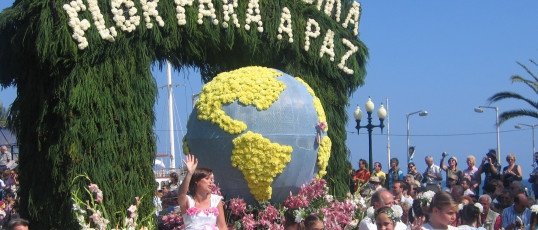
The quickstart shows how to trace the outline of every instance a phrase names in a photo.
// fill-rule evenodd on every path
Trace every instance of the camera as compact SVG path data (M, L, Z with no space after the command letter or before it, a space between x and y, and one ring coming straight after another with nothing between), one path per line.
M449 155L447 152L443 152L442 155L442 157L445 157Z

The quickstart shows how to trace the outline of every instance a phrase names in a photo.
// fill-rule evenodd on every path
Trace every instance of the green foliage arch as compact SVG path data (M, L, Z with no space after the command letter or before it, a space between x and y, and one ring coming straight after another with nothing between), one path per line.
M70 194L73 176L85 173L102 188L107 208L111 214L122 210L134 203L134 196L143 196L140 216L151 213L155 185L152 168L155 152L154 134L152 128L155 119L153 109L157 88L149 67L156 62L161 64L168 59L175 68L192 67L199 68L205 83L221 72L252 65L272 67L302 78L314 89L324 105L330 129L329 133L333 146L326 179L336 195L344 195L347 190L347 156L345 124L348 120L345 110L350 94L363 84L368 49L358 38L352 22L345 28L342 23L353 8L358 9L358 3L349 0L335 1L335 8L330 7L332 1L314 0L259 0L259 6L264 32L257 31L255 22L248 24L253 28L246 30L245 25L249 4L257 0L239 0L235 10L241 28L234 27L231 19L227 28L213 21L225 22L223 5L233 0L212 0L216 11L216 18L204 17L202 25L198 23L199 6L210 6L202 0L191 1L192 5L184 5L186 25L178 25L178 5L182 0L153 0L164 23L162 27L152 18L153 28L148 28L143 16L142 1L133 1L141 22L132 32L122 31L114 22L111 4L117 0L78 0L88 8L77 13L78 20L88 20L90 26L83 34L89 44L82 50L73 35L75 31L70 25L70 17L63 5L78 1L58 0L16 0L13 6L0 13L0 85L5 86L16 85L18 96L11 108L11 123L16 132L20 146L21 213L23 217L29 218L36 229L74 229L77 225L71 212ZM103 39L100 35L90 8L90 2L97 3L106 28L114 27L117 32L113 42ZM293 33L293 43L284 32L283 39L277 39L284 6L290 10ZM320 36L309 38L310 50L305 50L308 19L314 19L320 26ZM328 52L321 57L322 47L331 47L323 41L334 32L334 61L330 60ZM356 49L343 64L354 73L348 74L338 65L351 49L343 40L349 41ZM128 6L124 4L120 8L129 10ZM329 15L324 12L329 7ZM117 216L111 221L119 221Z

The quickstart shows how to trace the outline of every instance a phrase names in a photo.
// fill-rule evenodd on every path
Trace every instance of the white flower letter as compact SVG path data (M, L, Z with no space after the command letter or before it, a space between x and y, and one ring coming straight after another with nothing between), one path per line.
M309 4L314 4L312 3L316 0L304 0L302 1Z
M250 26L249 24L253 22L257 23L258 27L257 28L260 33L263 32L263 23L261 19L261 16L259 6L259 0L250 0L248 4L247 12L245 22L245 28L246 30L250 30Z
M330 57L330 61L334 61L335 54L334 51L334 35L335 35L333 31L329 29L326 34L322 45L320 51L320 57L323 57L325 53L329 55Z
M109 40L107 41L114 42L115 40L116 35L117 37L117 32L115 27L112 26L109 28L106 27L104 18L102 14L98 5L98 1L96 0L87 0L89 5L89 11L91 12L94 23L102 39Z
M113 19L116 23L116 24L121 30L125 31L130 32L134 31L140 22L140 16L136 15L137 10L132 0L112 0L111 3L112 8L111 11L114 15ZM129 16L127 19L125 16L124 8L121 6L124 5L127 10Z
M160 27L164 27L164 22L160 16L156 8L158 4L159 0L152 0L154 1L148 0L140 0L141 5L142 3L143 15L146 23L146 27L150 30L153 26L153 24L151 21L151 17L153 16L157 22Z
M348 23L354 24L354 30L353 28L354 35L358 35L359 22L359 18L361 13L360 3L355 1L354 1L343 24L342 24L344 28L347 28L348 27ZM353 20L352 18L353 16Z
M324 13L330 17L332 16L332 12L335 4L336 2L336 11L335 20L338 22L340 22L341 7L342 7L341 0L318 0L317 9L321 11L321 7L324 1L325 2L326 2L324 9Z
M354 72L353 70L346 67L345 64L348 58L352 55L358 51L358 47L354 45L353 44L352 42L344 38L345 39L342 39L344 45L346 45L349 49L342 57L342 58L339 64L337 65L339 69L340 69L351 76Z
M240 28L240 26L238 18L236 12L235 14L235 10L238 6L238 0L223 0L223 12L224 18L223 16L224 21L222 24L224 28L227 28L228 26L228 22L231 20L229 19L233 19L233 24L234 24L236 28ZM230 18L230 14L231 16L233 18Z
M199 0L199 5L198 10L199 8L198 14L198 18L197 23L199 24L203 24L203 17L205 16L210 17L214 25L217 25L219 21L218 20L216 17L215 10L213 3L212 4L211 0ZM208 9L206 9L206 4L207 6Z
M292 26L291 14L288 8L286 7L285 6L282 10L282 14L280 20L280 24L278 28L278 33L277 37L280 41L282 38L282 33L284 32L288 35L289 39L289 43L293 43L293 39Z
M176 13L176 17L178 20L178 25L185 25L186 23L186 15L185 13L186 11L184 7L188 5L188 6L192 6L194 0L175 0L177 15Z
M309 50L310 42L310 38L317 38L320 34L320 29L321 31L319 24L313 19L308 18L307 24L305 32L305 47L304 45L305 51L308 51ZM314 27L314 30L312 30L312 27Z
M82 0L74 0L67 4L63 4L63 9L68 13L69 19L68 25L72 28L73 32L72 36L78 43L78 48L82 50L88 46L88 42L85 36L85 32L90 26L90 22L86 19L80 20L78 16L78 12L86 10L86 6L83 4Z

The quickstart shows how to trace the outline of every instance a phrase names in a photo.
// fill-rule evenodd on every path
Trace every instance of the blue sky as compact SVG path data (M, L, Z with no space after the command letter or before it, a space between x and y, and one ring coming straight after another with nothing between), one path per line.
M535 94L522 84L511 84L509 77L514 74L530 77L515 61L529 64L528 59L537 58L538 40L538 2L530 0L510 1L504 0L484 1L395 1L363 0L359 36L369 49L370 55L367 66L365 85L353 93L347 113L351 117L346 128L348 132L347 145L351 152L350 160L356 168L359 158L368 159L368 138L365 129L357 136L352 114L358 104L362 109L369 95L376 104L376 108L389 97L390 140L391 156L399 158L403 169L406 156L406 114L419 110L426 110L430 113L427 117L412 116L410 143L416 147L417 170L423 171L425 167L423 159L426 155L433 155L436 165L443 150L459 158L459 168L466 168L465 157L474 154L480 161L489 148L496 148L495 111L488 109L483 113L476 113L472 110L478 105L488 105L487 98L499 91L514 91L535 99ZM532 134L530 128L514 129L517 123L538 124L537 119L519 118L507 122L501 126L501 158L504 167L506 154L513 153L517 156L516 164L521 164L526 178L532 169ZM191 71L173 72L174 84L186 84L175 88L176 110L180 118L176 120L177 134L187 133L184 129L191 107L191 94L200 92L201 82L198 73ZM155 107L157 121L155 125L160 155L168 150L167 119L165 89L160 89L158 102ZM382 136L378 129L374 130L373 143L374 161L380 161L387 170L387 128ZM492 104L502 112L527 106L515 100ZM16 91L12 88L0 90L0 98L6 107L15 99ZM166 84L165 72L154 68L159 87ZM10 6L14 1L0 1L0 9ZM178 152L180 141L176 141ZM538 74L538 68L531 69Z

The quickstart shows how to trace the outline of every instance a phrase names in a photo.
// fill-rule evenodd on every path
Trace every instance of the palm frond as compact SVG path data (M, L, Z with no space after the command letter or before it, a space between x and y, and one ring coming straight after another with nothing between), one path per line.
M495 94L489 98L488 99L488 100L490 103L497 102L501 100L508 99L516 99L521 100L526 102L530 105L538 110L538 102L532 100L522 96L519 94L512 92L507 91L503 91Z
M538 118L538 112L536 111L529 110L525 109L521 109L517 110L512 110L504 112L499 115L499 124L501 124L510 119L523 116L530 117Z
M518 75L514 75L510 77L512 78L511 79L512 83L521 82L525 84L534 90L534 92L538 94L538 82L536 81L532 81L524 78Z

